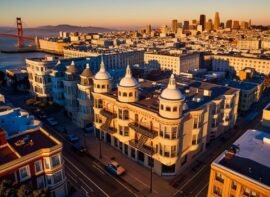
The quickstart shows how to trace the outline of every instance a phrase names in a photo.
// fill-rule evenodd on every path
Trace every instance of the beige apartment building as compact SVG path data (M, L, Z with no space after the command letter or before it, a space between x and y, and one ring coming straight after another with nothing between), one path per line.
M208 193L207 197L270 197L270 175L269 171L270 167L270 137L269 133L264 132L256 130L248 130L227 150L218 157L211 165L211 172L209 182Z
M111 83L112 78L106 70L104 65L101 65L100 71L94 76L94 88L92 94L94 102L94 116L95 132L96 136L103 140L121 152L125 155L147 167L153 166L153 171L159 175L174 175L179 173L201 153L205 150L206 144L229 129L236 123L239 94L239 90L227 87L192 80L183 78L175 78L173 74L169 79L156 82L148 81L138 81L133 77L129 66L127 67L126 74L119 82L117 89L112 89Z
M146 52L144 55L144 60L145 64L147 64L152 67L159 68L162 70L171 70L174 74L178 75L182 72L187 72L191 70L198 69L199 67L200 61L200 57L198 53L188 54L180 54L182 55L177 54L161 53L163 52L158 53Z
M68 46L69 44L62 41L54 41L42 39L39 39L38 41L39 49L49 52L55 53L58 54L63 54L64 52L64 47Z
M212 67L213 71L235 71L237 72L242 70L246 68L247 67L252 68L256 70L256 72L266 75L268 75L270 72L270 60L268 59L254 58L239 56L219 55L212 55Z
M237 49L251 50L255 50L260 49L261 45L261 41L259 40L238 40L237 43Z
M52 83L51 82L50 73L52 68L56 65L57 61L57 60L52 57L49 57L45 58L38 58L26 59L26 70L27 68L28 77L30 85L30 89L31 93L40 98L46 100L50 97Z

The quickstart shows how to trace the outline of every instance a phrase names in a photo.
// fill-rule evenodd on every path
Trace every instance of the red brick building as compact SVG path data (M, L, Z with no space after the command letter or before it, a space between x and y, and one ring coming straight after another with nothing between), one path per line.
M1 129L0 132L0 180L9 179L13 181L19 185L27 183L32 185L34 189L48 188L52 195L53 196L64 196L67 194L66 181L66 177L64 171L64 164L62 156L62 143L50 135L42 128L37 128L39 129L28 130L16 135L14 135L6 139L5 130Z

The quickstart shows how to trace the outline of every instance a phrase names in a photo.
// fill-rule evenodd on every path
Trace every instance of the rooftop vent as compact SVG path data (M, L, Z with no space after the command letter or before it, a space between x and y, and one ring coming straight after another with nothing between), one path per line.
M226 150L225 154L225 158L228 159L232 159L235 155L237 153L241 150L240 149L239 145L234 145L234 144L227 150Z

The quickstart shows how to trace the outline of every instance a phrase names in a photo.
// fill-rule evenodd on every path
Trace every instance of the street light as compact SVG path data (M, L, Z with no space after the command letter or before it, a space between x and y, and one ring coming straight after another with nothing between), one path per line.
M152 154L153 156L154 151L153 150L153 143L151 140L151 156L150 154L151 158L150 156L151 161L150 170L150 185L149 192L152 193L152 182L153 168L153 163L154 165ZM150 123L150 128L152 133L152 120Z
M99 159L102 159L102 155L101 144L101 133L99 130Z

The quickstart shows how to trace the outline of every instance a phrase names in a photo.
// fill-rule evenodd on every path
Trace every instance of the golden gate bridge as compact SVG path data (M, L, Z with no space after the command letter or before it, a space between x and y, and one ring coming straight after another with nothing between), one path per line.
M17 28L17 34L10 34L4 33L0 33L0 37L8 37L17 38L17 44L18 48L20 48L24 47L24 40L29 40L34 41L34 37L26 36L23 35L23 30L22 21L20 17L18 17L16 18Z

